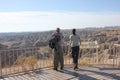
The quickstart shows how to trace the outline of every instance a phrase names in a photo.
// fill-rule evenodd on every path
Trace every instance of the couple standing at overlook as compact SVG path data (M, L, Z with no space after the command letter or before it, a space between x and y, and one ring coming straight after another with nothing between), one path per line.
M60 69L63 70L64 66L64 62L62 45L63 44L62 41L63 37L64 38L63 34L60 32L60 28L58 28L54 31L56 32L53 32L51 37L60 36L60 40L59 41L55 43L54 52L54 59L53 64L54 62L54 68L52 69L57 70L58 70L58 66L60 62ZM71 35L69 37L69 43L71 47L72 52L71 52L73 60L74 70L78 69L78 60L79 50L80 50L79 46L81 43L80 37L77 33L76 35L76 29L72 29Z

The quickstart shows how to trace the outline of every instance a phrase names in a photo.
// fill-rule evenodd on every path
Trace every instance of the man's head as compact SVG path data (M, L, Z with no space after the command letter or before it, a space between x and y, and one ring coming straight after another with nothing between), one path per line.
M56 31L58 34L60 32L60 28L57 28Z
M75 36L76 32L76 29L74 29L76 28L72 29L72 34L74 34Z

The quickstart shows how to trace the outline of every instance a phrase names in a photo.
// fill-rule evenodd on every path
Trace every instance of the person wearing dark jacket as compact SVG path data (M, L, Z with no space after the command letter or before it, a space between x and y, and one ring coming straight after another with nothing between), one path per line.
M63 34L60 32L60 28L57 28L55 32L53 32L52 37L56 36L60 36L60 40L55 44L54 55L54 63L53 61L54 65L54 69L53 67L54 70L58 70L58 67L60 61L60 67L61 65L60 69L62 70L64 66L64 61L63 57L62 44L63 44L62 40L63 38Z

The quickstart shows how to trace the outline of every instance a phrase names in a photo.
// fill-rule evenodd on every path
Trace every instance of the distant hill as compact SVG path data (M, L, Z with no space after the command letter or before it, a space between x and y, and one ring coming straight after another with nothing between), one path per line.
M48 41L53 31L44 31L42 32L22 32L16 33L18 32L14 33L0 33L0 44L4 46L8 46L7 48L9 49L25 47L43 46L47 46L48 45ZM100 44L108 42L110 42L114 41L114 39L118 37L120 33L119 31L117 33L116 30L119 30L120 30L120 26L113 26L109 27L98 28L94 28L90 27L92 28L77 29L77 33L80 34L82 40L86 40L84 41L91 40L97 40ZM64 29L66 30L61 30L65 38L64 37L64 41L68 41L69 39L69 35L71 34L71 30L73 29ZM116 42L116 43L119 42L120 42L118 38ZM113 34L114 36L114 37L112 36ZM113 32L114 29L114 34Z

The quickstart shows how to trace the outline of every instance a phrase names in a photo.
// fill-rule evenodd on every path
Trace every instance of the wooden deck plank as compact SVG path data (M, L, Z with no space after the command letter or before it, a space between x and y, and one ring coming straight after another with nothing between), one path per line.
M97 79L106 80L119 80L120 78L120 68L116 68L112 66L104 66L100 65L98 66L94 65L96 66L81 66L80 65L79 70L75 71L73 69L71 66L67 66L63 69L65 70L60 70L56 71L51 68L47 69L46 68L39 70L31 72L28 72L23 74L11 75L13 76L9 75L4 78L5 79L0 79L1 80L99 80Z

